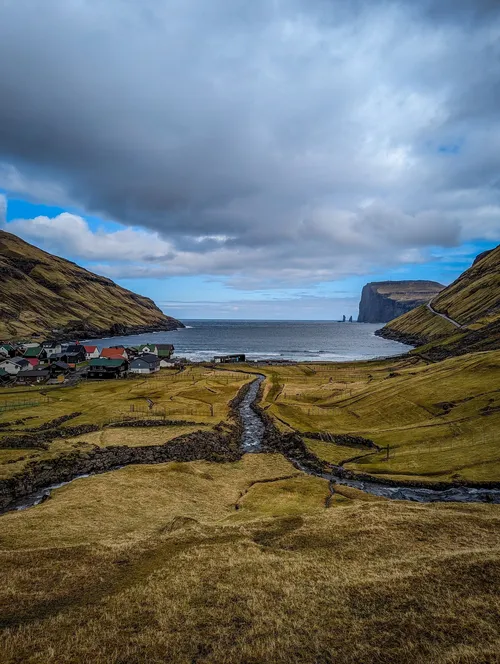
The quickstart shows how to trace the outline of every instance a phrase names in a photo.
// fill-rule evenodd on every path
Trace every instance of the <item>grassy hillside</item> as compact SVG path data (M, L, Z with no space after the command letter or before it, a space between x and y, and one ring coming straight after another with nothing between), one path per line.
M426 346L417 350L434 359L475 351L500 348L500 245L494 249L479 256L471 267L467 270L454 282L433 299L432 306L434 313L426 306L422 306L397 318L386 325L380 332L382 336L408 342L418 346ZM436 314L443 314L456 322L460 327L455 326Z
M173 329L183 325L174 319L164 315L152 300L138 295L119 286L109 279L92 273L71 262L45 252L4 231L0 231L0 339L25 337L37 333L45 336L53 334L53 330L90 337L115 332L139 331L143 328L152 329Z
M389 460L385 449L379 452L346 447L327 442L308 440L308 446L319 456L335 464L360 455L358 460L345 464L349 469L407 479L487 481L500 481L500 447L497 440L500 427L500 351L451 358L440 363L429 365L415 358L334 365L303 365L263 368L269 379L264 394L264 406L282 429L294 428L300 432L319 432L346 433L371 439L382 448L390 446Z
M135 466L77 481L55 492L52 499L28 511L2 515L0 611L1 616L0 659L5 664L137 664L141 663L296 664L307 662L449 664L495 662L500 648L498 586L500 571L500 507L484 505L421 505L370 499L347 487L330 502L327 481L301 476L282 456L256 454L230 464L196 463Z

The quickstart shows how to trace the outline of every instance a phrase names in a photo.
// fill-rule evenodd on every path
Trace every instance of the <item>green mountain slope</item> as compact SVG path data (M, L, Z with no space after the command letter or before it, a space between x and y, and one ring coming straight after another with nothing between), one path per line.
M423 305L393 320L378 332L382 336L414 344L419 347L418 352L427 354L434 359L475 351L488 350L500 348L500 245L494 249L479 255L471 267L433 299L429 306Z
M0 339L18 338L38 334L45 336L62 335L89 337L157 330L169 330L182 327L182 323L173 318L164 315L152 300L120 287L111 280L88 271L71 262L43 251L4 231L0 231Z

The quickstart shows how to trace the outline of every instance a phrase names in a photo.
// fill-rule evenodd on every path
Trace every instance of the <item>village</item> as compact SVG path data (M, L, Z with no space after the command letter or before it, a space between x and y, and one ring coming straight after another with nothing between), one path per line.
M127 347L120 345L107 347L100 350L97 346L77 341L69 342L48 341L40 342L27 340L14 343L4 343L0 345L0 386L10 387L14 386L47 384L52 385L70 384L83 380L96 380L117 379L138 374L154 374L162 369L176 368L180 362L171 361L175 349L172 344L159 344L149 343Z

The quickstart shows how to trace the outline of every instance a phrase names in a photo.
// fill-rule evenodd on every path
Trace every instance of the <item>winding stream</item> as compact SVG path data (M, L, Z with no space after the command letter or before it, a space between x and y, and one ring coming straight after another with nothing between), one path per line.
M330 481L333 488L337 484L356 488L373 495L390 499L420 502L475 502L500 504L500 489L475 488L458 486L440 490L421 487L395 486L378 482L343 478L332 474L322 474L305 467L293 459L289 459L295 467L307 474L316 476ZM265 376L260 375L253 383L239 405L239 411L243 428L241 442L242 450L246 453L258 453L263 451L263 442L265 431L265 426L260 416L253 410L252 406L256 401L261 383L265 380ZM91 476L87 474L40 489L36 492L23 498L4 509L0 513L23 510L38 505L50 497L52 491L73 482ZM111 472L119 468L115 467L103 472Z
M395 486L378 482L342 478L335 475L317 473L291 459L292 463L299 469L308 474L324 478L335 484L343 485L359 489L367 493L381 497L398 500L407 500L417 502L476 502L500 504L500 489L475 488L458 486L440 490L421 487ZM243 426L242 447L245 452L262 452L262 445L265 428L261 419L251 407L257 397L259 388L265 377L260 375L252 384L250 389L240 405L240 413Z

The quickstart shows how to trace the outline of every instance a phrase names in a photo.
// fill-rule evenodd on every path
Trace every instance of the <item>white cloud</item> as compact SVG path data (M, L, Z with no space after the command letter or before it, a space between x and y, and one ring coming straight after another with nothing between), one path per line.
M124 224L118 232L92 232L83 216L72 215L11 222L10 229L55 251L98 264L114 276L206 274L228 278L235 288L308 284L425 260L433 247L452 247L467 239L500 239L498 204L500 138L499 5L493 1L361 0L350 3L334 0L228 1L207 0L80 1L46 0L43 13L33 11L32 4L21 0L0 6L0 189Z

